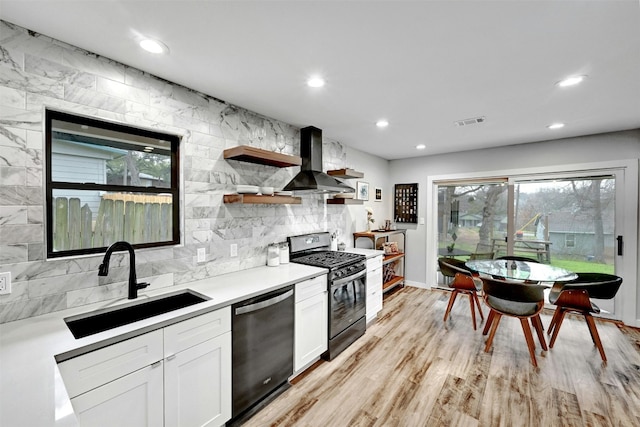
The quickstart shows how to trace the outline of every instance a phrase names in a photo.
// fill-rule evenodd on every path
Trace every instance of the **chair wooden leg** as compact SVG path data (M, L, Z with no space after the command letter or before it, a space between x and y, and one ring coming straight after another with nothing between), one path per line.
M473 295L472 293L468 293L470 306L472 319L473 329L475 330L477 329L476 324L476 320L474 302Z
M558 319L555 326L554 325L554 329L549 346L551 348L553 347L558 334L566 312L563 308L559 307L560 313L558 317Z
M544 334L542 326L542 322L539 315L537 315L532 318L531 319L532 324L537 333L538 338L540 342L542 348L546 351L548 350L546 342L544 336Z
M453 290L449 300L447 308L445 312L444 319L442 319L446 322L448 316L451 310L454 303L459 292L458 290Z
M527 318L521 318L520 320L521 324L525 337L529 351L532 363L537 368L537 362L535 356L535 346L529 323Z
M491 324L491 331L488 336L485 348L485 352L488 352L492 344L494 337L502 316L501 314L493 310L492 311L493 316L494 314Z
M484 320L483 311L480 304L478 296L476 292L472 292L472 296L475 301L476 304L482 320Z
M483 330L483 335L487 335L487 333L488 333L492 323L495 316L495 311L492 309L491 308L488 316L487 321Z
M589 313L585 313L585 318L595 344L599 351L602 359L605 363L607 361L606 357L596 326L594 318Z
M554 312L552 319L550 323L548 331L547 330L548 335L551 335L552 334L557 322L559 315L560 315L561 307L557 307L555 311Z

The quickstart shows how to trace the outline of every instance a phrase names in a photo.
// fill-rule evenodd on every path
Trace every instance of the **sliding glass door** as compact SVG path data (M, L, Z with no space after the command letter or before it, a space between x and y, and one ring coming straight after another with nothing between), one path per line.
M577 273L584 272L617 273L616 265L621 224L616 225L616 173L606 175L553 177L553 179L536 179L518 178L513 180L514 190L514 216L515 234L511 245L505 246L514 252L523 251L522 255L536 255L540 260ZM614 300L598 300L597 304L603 311L603 316L616 317L616 306ZM544 251L544 257L539 256Z
M587 171L525 175L457 180L448 179L440 181L434 180L434 190L437 194L437 256L451 256L463 259L476 258L495 258L506 255L522 256L577 272L601 272L619 275L633 287L637 270L631 261L624 265L625 246L624 237L631 241L627 247L632 257L636 255L634 233L638 226L632 221L637 215L637 207L625 202L637 187L625 180L625 168L613 168ZM626 300L625 293L620 291L615 300L596 301L604 317L622 319L624 307L630 308L636 305ZM629 290L629 297L635 294ZM629 313L628 321L634 314Z

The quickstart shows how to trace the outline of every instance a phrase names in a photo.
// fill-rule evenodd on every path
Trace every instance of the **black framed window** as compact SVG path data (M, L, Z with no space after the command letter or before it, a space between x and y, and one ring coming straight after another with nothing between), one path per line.
M178 244L180 235L179 222L179 136L147 130L51 110L45 112L46 140L46 174L47 258L104 252L109 245L120 240L128 241L136 248L153 247Z

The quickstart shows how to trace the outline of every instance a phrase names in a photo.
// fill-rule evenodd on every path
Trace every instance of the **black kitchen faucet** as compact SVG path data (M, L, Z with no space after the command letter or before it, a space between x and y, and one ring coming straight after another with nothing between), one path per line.
M134 250L131 244L125 241L119 241L112 244L107 250L104 256L102 264L99 267L98 276L108 276L109 264L111 255L114 251L127 250L129 253L130 266L129 271L128 294L128 299L136 299L138 289L142 289L148 287L150 283L137 283L135 264L135 255Z

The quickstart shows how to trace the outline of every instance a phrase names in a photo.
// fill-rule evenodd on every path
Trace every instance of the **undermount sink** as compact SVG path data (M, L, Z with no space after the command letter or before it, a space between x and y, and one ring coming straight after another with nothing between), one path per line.
M203 302L210 299L191 290L185 290L138 301L122 306L99 310L70 317L64 319L68 327L76 339L85 337L121 326Z

